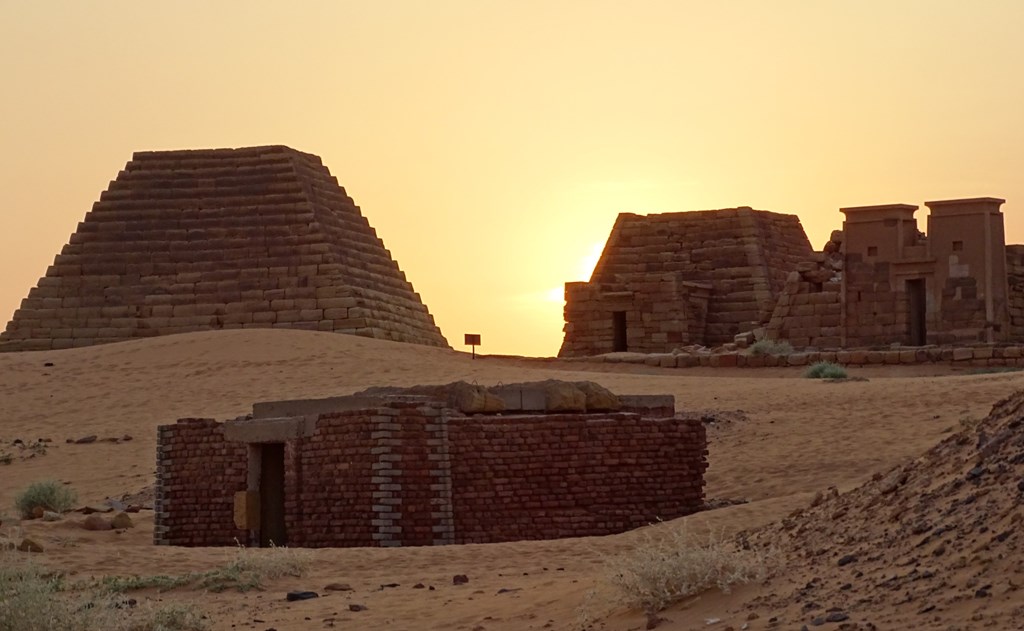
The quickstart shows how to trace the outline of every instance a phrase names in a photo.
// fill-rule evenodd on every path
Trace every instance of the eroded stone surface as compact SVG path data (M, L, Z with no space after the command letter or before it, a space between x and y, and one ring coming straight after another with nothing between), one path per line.
M0 336L0 351L58 349L200 330L273 327L327 331L438 346L448 345L420 298L353 201L317 157L282 146L233 149L138 152L103 193Z

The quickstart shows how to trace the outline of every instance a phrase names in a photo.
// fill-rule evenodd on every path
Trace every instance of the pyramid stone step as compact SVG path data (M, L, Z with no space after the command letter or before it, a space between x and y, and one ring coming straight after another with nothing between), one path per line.
M95 204L0 336L0 350L66 348L196 330L269 326L352 333L429 345L448 346L428 311L357 206L317 157L280 146L232 149L137 152Z

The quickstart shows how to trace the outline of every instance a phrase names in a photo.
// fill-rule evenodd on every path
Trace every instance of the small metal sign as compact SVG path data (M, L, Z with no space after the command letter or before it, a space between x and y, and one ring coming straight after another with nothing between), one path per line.
M465 344L472 346L472 358L475 359L475 350L476 346L481 344L481 334L465 334Z

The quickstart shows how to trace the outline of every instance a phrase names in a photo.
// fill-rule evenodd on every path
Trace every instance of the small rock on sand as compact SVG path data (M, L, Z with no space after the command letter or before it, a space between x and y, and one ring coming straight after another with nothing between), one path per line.
M44 550L42 546L36 541L26 536L17 547L18 550L23 552L38 553L42 553Z
M117 512L111 520L110 524L113 529L123 529L130 528L134 526L132 519L126 512Z
M112 524L98 514L93 513L87 516L81 524L84 529L92 531L103 531L112 529Z

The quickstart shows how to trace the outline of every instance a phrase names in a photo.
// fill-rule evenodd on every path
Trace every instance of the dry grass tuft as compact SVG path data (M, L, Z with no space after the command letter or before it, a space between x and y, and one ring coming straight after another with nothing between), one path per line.
M308 550L273 546L264 549L239 547L237 556L227 567L235 568L239 571L255 574L265 579L274 579L287 576L300 577L304 575L308 569L312 559L312 555Z
M293 577L304 577L312 558L310 551L276 546L265 549L252 549L239 546L234 558L228 563L205 572L178 575L108 576L101 579L102 586L109 591L120 593L153 588L164 591L191 586L217 593L231 589L243 592L262 588L264 581L288 576Z
M607 559L608 581L616 591L618 603L631 609L640 609L649 614L657 613L677 601L716 588L727 592L732 586L757 581L765 578L766 554L738 549L736 545L710 533L702 537L693 535L684 527L666 531L646 534L634 549Z
M193 604L148 602L137 606L129 606L124 600L105 590L93 587L85 588L66 584L61 575L48 572L16 553L0 553L0 631L92 631L96 629L111 631L203 631L208 628L207 620Z

